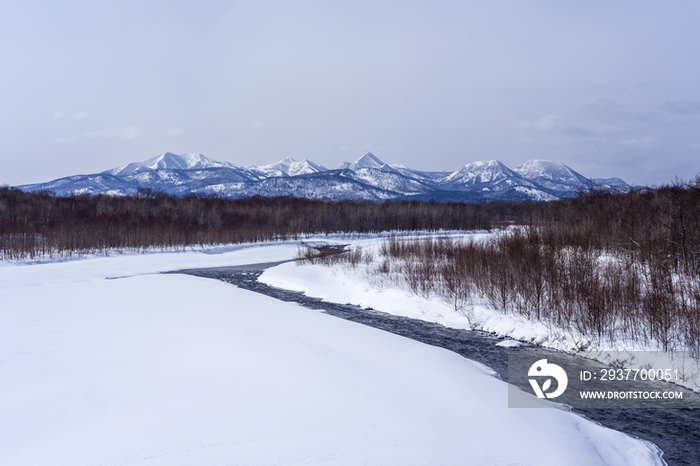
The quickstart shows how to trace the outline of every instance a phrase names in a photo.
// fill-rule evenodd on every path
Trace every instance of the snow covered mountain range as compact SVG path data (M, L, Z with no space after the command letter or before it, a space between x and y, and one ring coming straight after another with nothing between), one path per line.
M418 171L402 165L385 163L370 152L352 163L345 162L331 170L305 159L298 162L289 158L273 164L243 167L210 159L197 153L178 155L168 152L142 162L132 163L96 174L71 176L44 183L18 186L25 191L51 190L60 195L78 193L126 195L136 192L140 188L147 188L175 195L199 194L238 198L256 195L266 196L290 196L312 198L367 200L415 199L424 200L477 202L499 200L550 200L574 196L579 192L594 188L621 191L630 189L629 185L619 178L589 180L561 162L531 160L513 169L496 160L469 163L457 171Z

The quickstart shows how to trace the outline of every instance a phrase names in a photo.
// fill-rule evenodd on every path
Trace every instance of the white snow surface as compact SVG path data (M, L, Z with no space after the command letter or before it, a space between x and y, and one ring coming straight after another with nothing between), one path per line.
M367 153L351 164L350 163L350 168L354 169L359 168L381 168L386 164L373 154L371 152L367 152Z
M225 162L220 162L209 158L197 153L189 153L180 155L167 152L142 162L131 163L123 166L114 168L103 172L109 174L117 176L121 176L145 170L174 169L196 169L220 167L235 167L235 165Z
M488 161L478 161L467 164L459 170L454 172L447 177L445 181L452 181L459 180L464 183L484 183L503 180L508 176L512 174L512 170L509 169L498 160L490 160Z
M255 195L271 196L278 195L317 198L369 200L399 199L405 196L425 196L446 199L451 197L442 191L457 191L459 199L464 193L485 194L490 199L520 199L524 197L539 201L571 196L590 187L591 182L568 167L558 162L532 160L512 170L497 160L473 162L456 171L420 171L398 164L387 164L369 151L353 163L343 162L335 168L342 170L342 175L362 182L365 186L355 184L328 190L328 181L338 173L306 159L298 162L290 157L267 165L241 167L228 162L213 160L199 153L177 154L167 152L144 161L131 163L96 174L71 176L47 182L20 186L25 191L51 190L60 195L75 193L122 195L133 194L139 188L148 188L176 195L191 193L222 195L237 198ZM626 190L630 187L619 178L594 181L601 189ZM290 178L288 184L277 184L275 178Z
M587 180L579 174L561 162L557 162L544 160L530 160L511 170L526 179L539 179L539 178L556 181L562 183L568 182L571 183L585 183Z
M296 176L306 174L316 173L327 170L326 168L305 159L299 162L291 158L286 158L276 163L258 166L254 166L246 167L251 170L259 172L264 176L268 177L291 176Z
M515 348L522 347L523 343L519 341L506 339L500 342L495 345L495 346L507 348Z
M1 264L0 278L0 465L294 465L298 464L375 465L663 465L653 446L559 409L508 409L506 386L486 368L450 352L253 293L218 281L156 272L176 269L286 260L297 252L295 242L172 253L135 254L38 264ZM322 279L332 271L315 268L280 266L287 277L305 271Z
M276 287L296 291L331 302L347 303L388 313L437 323L453 328L482 330L509 339L543 346L607 363L614 360L631 368L675 368L683 375L677 384L700 393L700 363L686 352L677 352L672 355L662 352L659 343L652 341L645 344L623 339L612 342L606 339L593 339L579 333L512 314L505 314L495 310L485 300L476 298L464 309L457 311L451 305L435 295L423 296L412 293L407 287L369 271L378 264L367 264L363 262L355 269L346 264L336 264L331 266L288 263L268 270L260 277L260 281ZM359 248L371 253L376 261L380 260L378 250L383 239L378 236L352 240L350 248ZM479 241L487 241L495 233L477 232L445 232L434 234L423 232L422 237L451 235L455 239L468 236ZM640 360L631 352L649 352L649 359ZM407 238L416 237L411 234L405 234Z

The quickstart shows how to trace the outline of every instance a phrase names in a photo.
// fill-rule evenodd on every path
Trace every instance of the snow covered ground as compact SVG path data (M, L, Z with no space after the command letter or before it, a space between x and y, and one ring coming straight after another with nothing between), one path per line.
M284 264L268 270L260 277L260 281L275 287L296 291L332 302L353 304L362 307L367 307L391 314L435 322L452 328L475 329L493 333L502 337L576 354L607 363L615 361L633 369L669 368L676 369L683 376L676 383L700 393L700 362L685 352L665 353L659 350L660 346L651 342L645 345L640 343L621 339L613 342L604 339L594 340L579 333L512 314L504 314L493 309L485 300L475 299L465 312L456 312L450 304L433 295L425 297L411 292L406 285L372 272L378 263L361 263L355 268L343 263L330 266L293 263ZM385 238L375 235L366 237L328 239L327 244L348 244L350 249L361 249L371 255L376 261L380 260L379 248ZM421 233L423 237L450 236L456 239L468 236L477 241L487 241L495 233L477 232L447 232L443 233ZM406 239L414 238L412 233L404 233Z
M446 351L233 287L222 282L181 275L160 275L159 271L284 260L296 254L296 243L231 247L208 251L125 255L41 264L1 264L0 269L0 465L292 465L296 464L375 465L647 465L662 464L652 446L559 409L508 409L506 384L493 377L490 370Z

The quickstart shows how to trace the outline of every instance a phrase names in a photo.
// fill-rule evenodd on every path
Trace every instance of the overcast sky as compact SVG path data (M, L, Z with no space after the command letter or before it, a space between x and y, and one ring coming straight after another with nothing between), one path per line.
M272 163L286 157L306 158L329 167L356 159L369 150L387 163L400 163L423 170L455 170L472 161L498 159L512 168L530 159L560 160L587 177L620 177L634 184L668 184L674 177L693 178L700 170L700 1L509 1L238 1L9 1L0 4L0 184L20 185L81 173L93 173L167 152L199 152L211 158L243 165Z

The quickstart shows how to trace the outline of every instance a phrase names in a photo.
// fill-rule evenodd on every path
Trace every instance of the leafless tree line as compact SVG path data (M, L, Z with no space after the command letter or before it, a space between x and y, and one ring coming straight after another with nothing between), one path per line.
M700 357L700 186L696 183L678 185L616 195L601 193L585 194L574 200L543 204L530 211L522 225L496 235L489 241L455 241L449 238L403 240L397 237L386 239L377 258L365 257L357 250L346 258L335 256L316 260L328 263L344 260L354 264L372 261L373 274L403 281L416 295L438 296L469 317L470 303L475 297L485 299L497 310L541 321L556 327L578 332L589 337L614 341L622 339L645 343L656 341L664 350L685 349Z
M426 295L437 292L458 310L468 312L470 296L481 295L502 312L512 312L600 338L657 341L667 350L682 346L700 354L700 185L697 181L619 194L592 192L574 199L536 204L532 202L475 204L402 201L381 203L257 197L237 200L199 196L177 197L146 190L127 197L78 195L61 197L48 192L31 193L0 186L0 259L20 259L90 253L106 254L121 249L175 248L292 238L311 233L489 229L493 226L520 225L491 243L456 243L446 240L409 243L389 239L381 257L373 260L379 275L401 275L414 292ZM356 252L347 259L353 264L373 259Z
M183 198L143 189L133 196L77 195L62 197L49 192L29 193L13 188L0 187L0 259L19 259L92 253L103 254L126 249L136 250L156 248L170 249L197 246L286 239L309 233L368 232L399 230L490 229L496 208L492 205L443 204L408 201L380 203L345 201L335 202L284 197L278 198L229 199L191 195Z
M392 236L382 245L378 258L359 250L343 254L322 257L311 255L302 258L309 262L328 265L344 262L354 267L364 262L369 265L371 273L386 280L403 283L415 294L425 297L437 296L471 319L474 299L486 299L491 307L501 312L543 322L557 328L571 330L593 339L622 340L646 343L656 340L664 350L686 349L700 356L700 281L686 274L676 275L661 263L640 263L602 251L575 247L556 248L534 228L521 228L502 233L487 241L459 240L448 238L406 240Z

